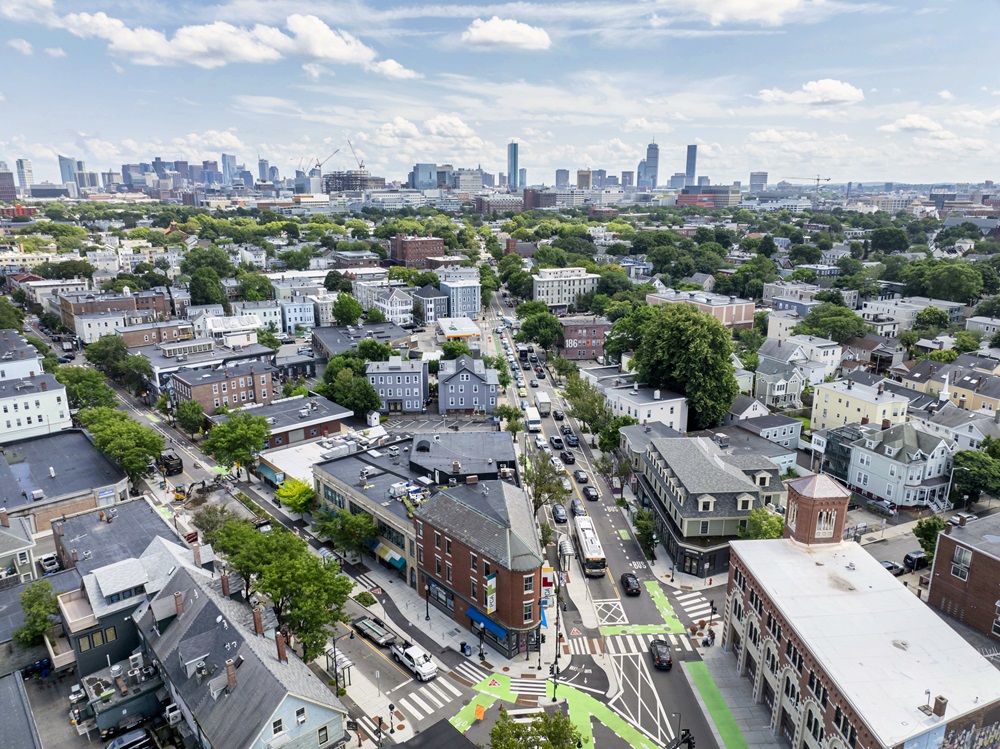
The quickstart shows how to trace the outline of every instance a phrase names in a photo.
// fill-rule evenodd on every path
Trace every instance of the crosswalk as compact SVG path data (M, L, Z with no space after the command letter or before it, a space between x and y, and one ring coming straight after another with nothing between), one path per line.
M440 677L426 683L417 690L403 697L396 697L396 708L416 720L420 720L437 712L452 701L461 696L462 692L445 678Z
M709 618L711 611L711 604L700 592L687 592L676 595L674 596L681 609L693 622L703 619Z
M492 675L492 673L476 665L472 662L467 660L459 664L452 672L453 675L457 676L462 680L472 686L476 685Z
M563 653L569 655L595 655L604 653L603 639L596 637L572 637L562 643Z
M360 583L366 587L369 591L375 588L380 587L376 582L369 577L364 574L358 574L355 579Z
M511 685L511 691L520 696L540 696L544 697L546 694L546 678L512 678L510 679Z
M612 655L632 654L646 652L651 641L657 639L666 640L672 648L688 651L693 651L693 647L688 637L683 635L669 634L627 635L607 636L603 638L585 637L570 638L563 646L565 655L593 655L605 653Z

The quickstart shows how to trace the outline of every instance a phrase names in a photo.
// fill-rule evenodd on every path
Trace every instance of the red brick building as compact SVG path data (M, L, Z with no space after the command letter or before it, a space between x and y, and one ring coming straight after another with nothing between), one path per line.
M167 319L171 314L171 300L165 291L152 289L118 294L99 294L84 292L60 295L60 312L64 326L75 330L74 316L87 313L96 313L110 311L135 311L139 310L151 312L159 319Z
M994 746L1000 727L1000 672L857 543L842 541L850 493L829 476L815 475L789 481L784 539L732 541L728 590L723 612L721 645L732 657L754 701L764 706L780 744L798 749L861 749L919 747Z
M603 357L603 343L612 325L606 318L591 316L574 316L559 319L562 329L557 346L558 355L565 358L576 360L595 360L599 357Z
M202 369L175 371L172 376L173 398L175 403L185 400L195 400L201 404L205 413L211 416L221 406L239 407L249 404L268 404L275 396L274 366L261 362L227 365L215 370Z
M992 515L967 524L948 525L938 539L931 572L928 599L929 605L994 639L1000 640L1000 544L1000 515Z
M122 338L129 347L192 339L194 337L193 326L190 322L173 320L164 322L156 322L147 324L133 325L117 328L115 332Z
M478 636L480 642L508 657L539 648L543 556L534 525L532 503L523 490L505 481L485 481L466 484L442 490L414 511L417 548L417 587L433 605Z
M425 268L427 258L444 256L445 252L444 243L442 239L434 237L424 237L397 235L390 240L389 255L390 259L401 265L413 268Z

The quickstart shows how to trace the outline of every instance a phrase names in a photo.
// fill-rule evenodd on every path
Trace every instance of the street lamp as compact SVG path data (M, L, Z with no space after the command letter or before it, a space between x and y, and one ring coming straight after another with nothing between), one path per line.
M425 591L425 621L430 621L429 608L429 596L430 586L426 583L424 587Z
M957 466L953 464L953 466L949 480L948 487L945 499L946 502L950 502L950 497L954 480L955 471L960 470L971 472L970 468L962 466Z
M557 702L556 692L558 685L558 677L560 673L560 668L557 666L553 666L551 670L552 679L553 683L553 696L552 701L553 703Z

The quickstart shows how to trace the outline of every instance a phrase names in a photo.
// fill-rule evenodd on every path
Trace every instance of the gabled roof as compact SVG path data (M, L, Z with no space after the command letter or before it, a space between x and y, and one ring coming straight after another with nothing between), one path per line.
M928 433L910 423L904 423L882 430L873 428L866 430L862 438L852 443L853 446L869 449L878 454L890 457L897 462L906 464L925 459L942 444L954 446L948 440ZM875 448L864 448L867 440L876 440ZM886 448L890 449L893 454L889 456Z
M758 400L748 395L743 394L739 394L734 400L729 410L729 413L741 415L753 408L755 403L757 408L761 409L766 413L770 413L769 409L762 403Z
M8 519L9 526L0 525L0 556L6 556L18 551L36 546L32 536L29 518L16 517Z
M414 292L412 296L427 299L442 298L446 299L449 296L432 285L428 284Z

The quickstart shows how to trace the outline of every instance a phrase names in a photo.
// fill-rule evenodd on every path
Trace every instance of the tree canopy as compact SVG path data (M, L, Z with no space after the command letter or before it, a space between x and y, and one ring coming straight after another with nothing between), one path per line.
M747 517L746 525L738 530L739 537L743 539L776 539L782 537L784 529L784 517L775 513L764 507L759 507L752 510Z
M356 324L363 314L363 309L360 303L352 296L346 293L340 293L332 308L332 315L339 325L352 325Z
M55 374L56 379L66 387L68 403L71 409L81 409L103 407L114 408L117 404L117 400L113 390L107 383L105 377L96 369L79 366L63 366L58 368Z
M853 336L862 335L870 329L867 323L858 315L848 308L829 302L824 302L809 311L801 323L792 330L796 334L811 335L833 340L838 343L842 343Z
M248 412L240 411L229 415L226 421L213 427L204 441L202 447L203 452L212 455L218 464L230 469L236 466L238 474L240 466L249 468L271 434L270 425L265 417L254 415Z

